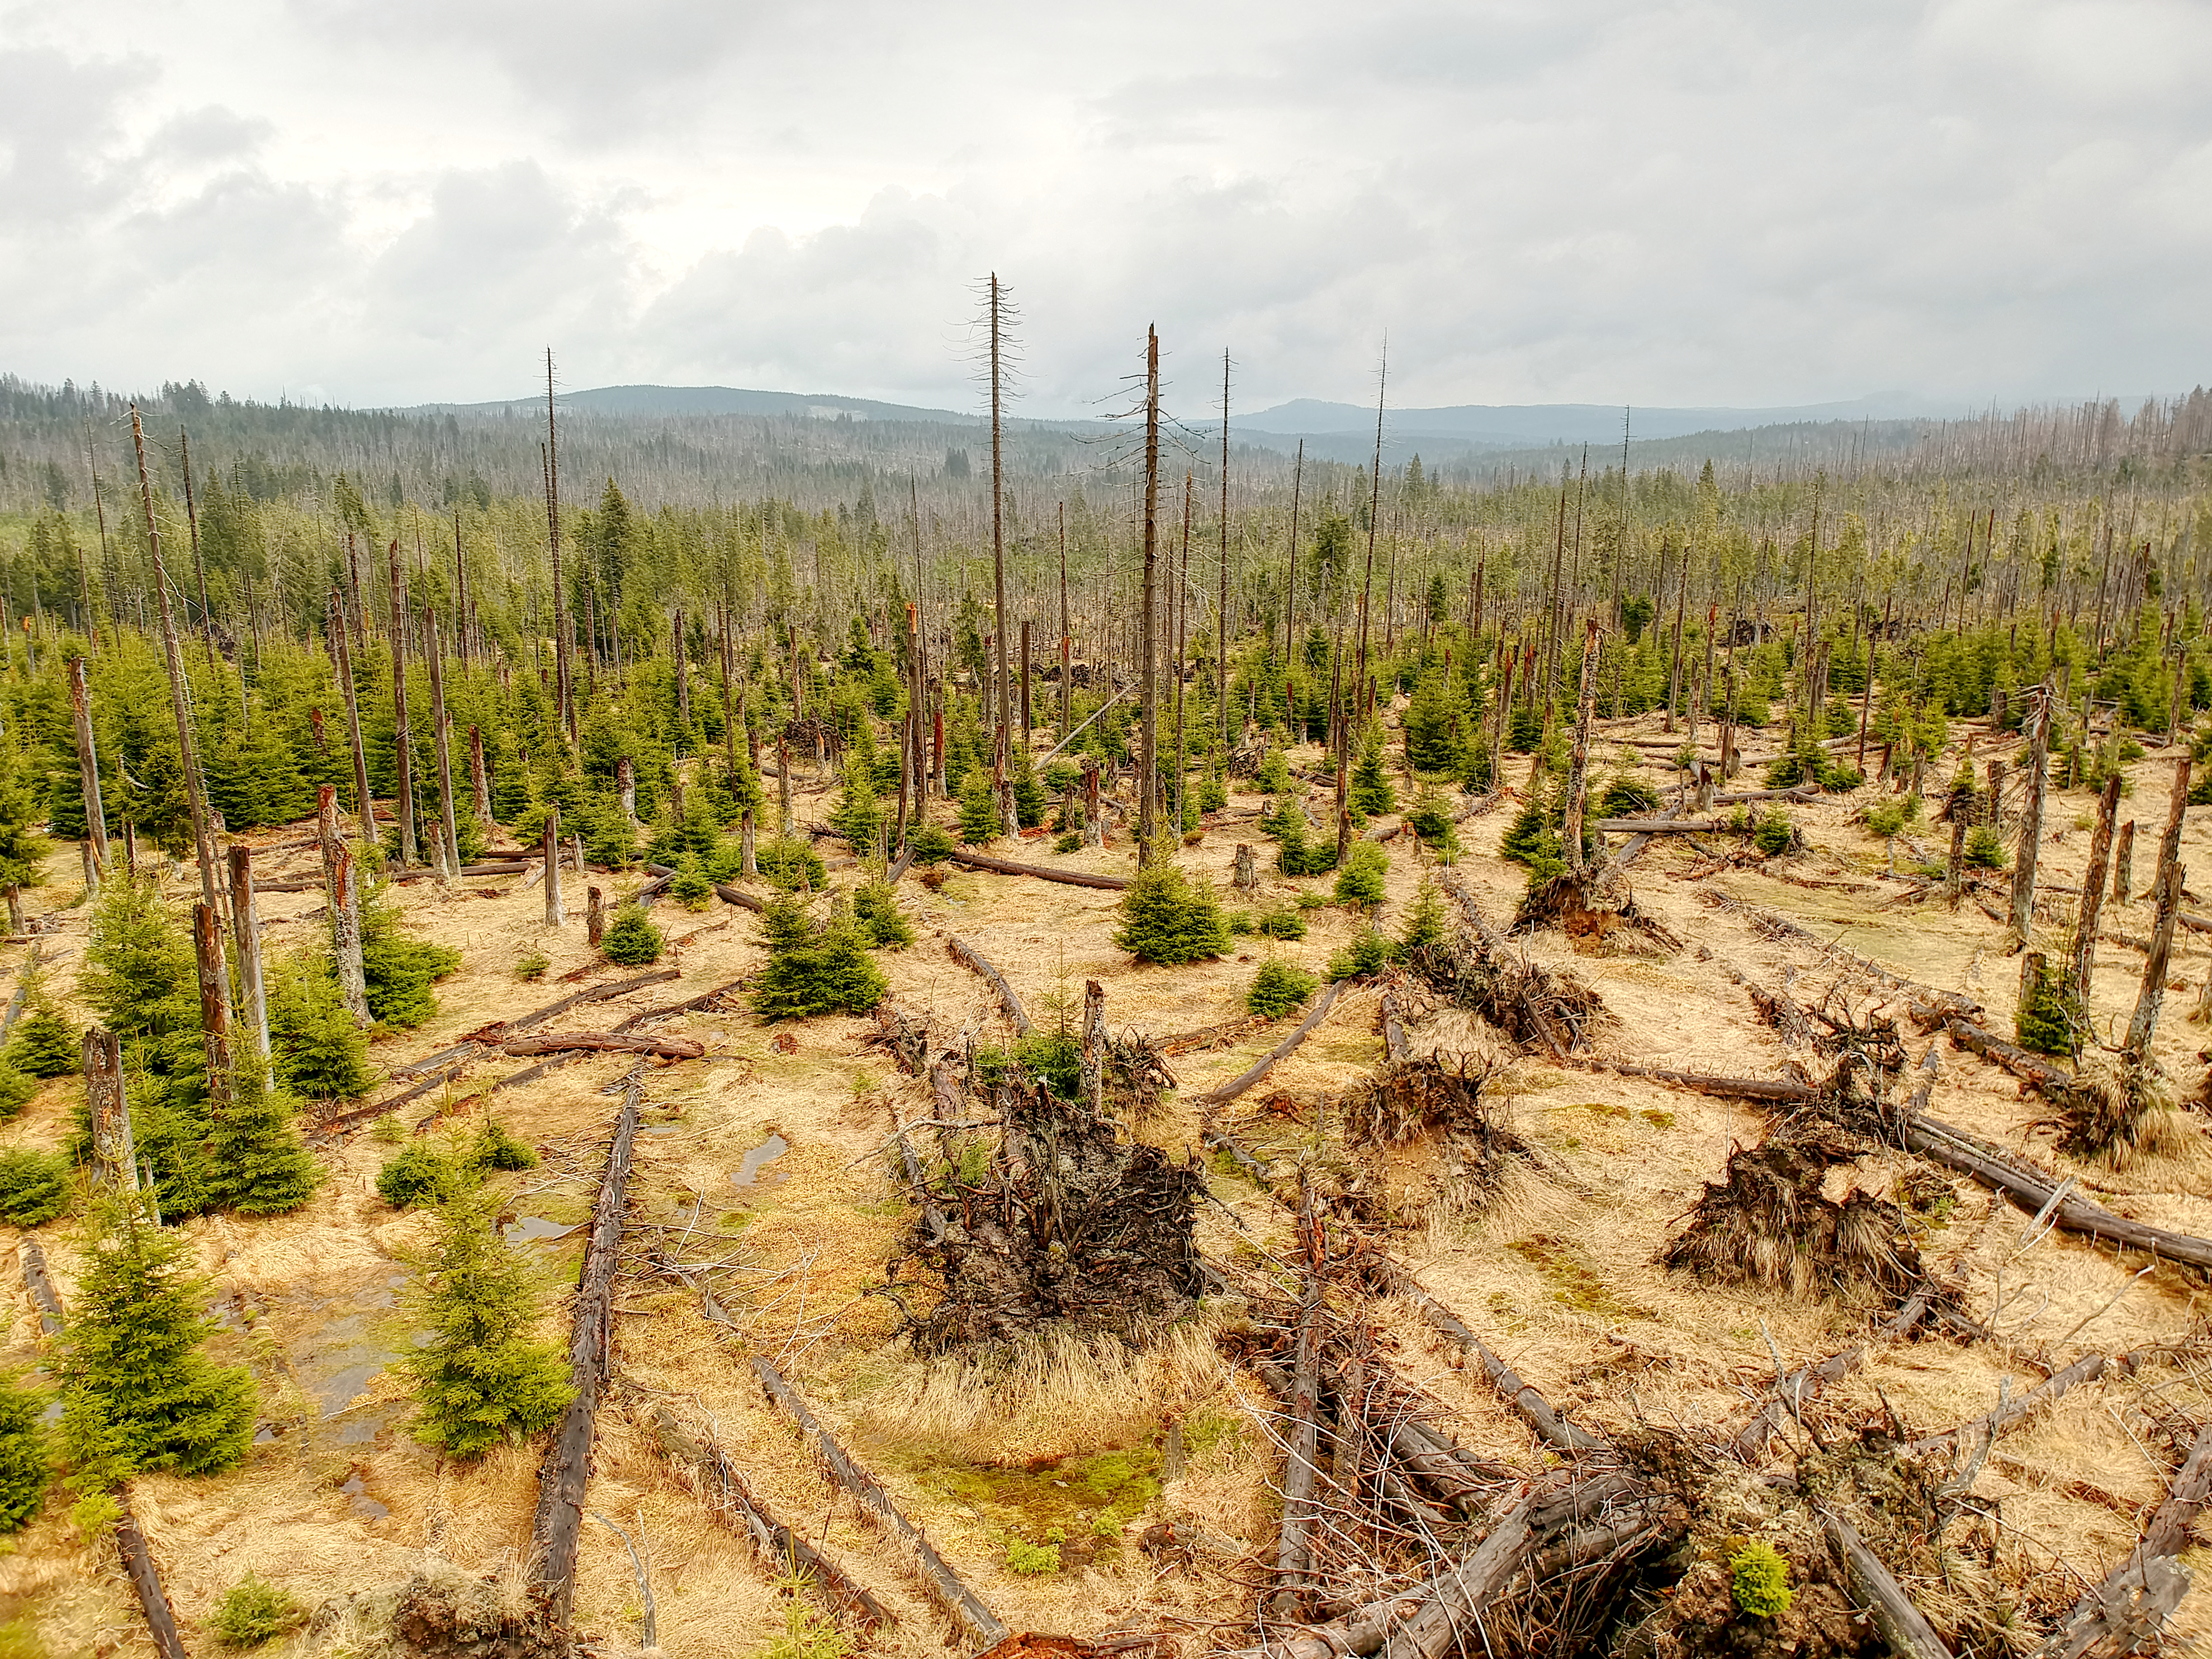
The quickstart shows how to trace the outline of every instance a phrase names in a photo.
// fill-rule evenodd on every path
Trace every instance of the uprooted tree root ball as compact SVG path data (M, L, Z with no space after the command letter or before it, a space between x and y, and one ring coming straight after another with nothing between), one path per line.
M1893 1304L1920 1288L1925 1277L1907 1212L1888 1200L1853 1188L1838 1202L1821 1191L1831 1170L1865 1155L1869 1146L1848 1132L1815 1116L1788 1119L1756 1146L1732 1150L1722 1182L1707 1184L1687 1223L1660 1253L1662 1263L1717 1283L1769 1283L1799 1295L1818 1294L1846 1301L1874 1296Z
M1434 994L1453 1005L1475 1012L1520 1046L1540 1049L1547 1046L1540 1019L1570 1048L1579 1048L1610 1018L1597 992L1571 974L1549 969L1522 955L1488 949L1470 933L1460 929L1409 953L1407 965Z
M910 1312L906 1331L918 1350L930 1353L1027 1340L1050 1325L1135 1340L1189 1311L1203 1290L1193 1218L1204 1179L1199 1166L1177 1163L1157 1147L1120 1139L1113 1121L1037 1085L1006 1085L998 1091L1005 1133L986 1158L957 1152L941 1168L927 1195L932 1206L908 1235L905 1256L928 1265L941 1279L941 1297L932 1308Z
M1376 1188L1390 1185L1372 1168L1367 1180L1346 1182L1365 1201L1358 1206L1364 1218L1376 1222L1474 1214L1493 1202L1516 1164L1529 1159L1529 1147L1508 1125L1502 1109L1485 1098L1485 1089L1496 1068L1488 1058L1461 1055L1451 1062L1434 1054L1388 1062L1350 1091L1339 1103L1346 1142L1369 1166L1382 1165L1394 1151L1417 1146L1427 1152L1425 1194L1414 1200L1401 1192L1396 1202L1373 1214Z
M1522 898L1508 932L1515 936L1547 928L1563 933L1577 953L1594 956L1624 955L1663 958L1680 952L1685 943L1660 921L1638 908L1626 878L1568 872L1532 886Z

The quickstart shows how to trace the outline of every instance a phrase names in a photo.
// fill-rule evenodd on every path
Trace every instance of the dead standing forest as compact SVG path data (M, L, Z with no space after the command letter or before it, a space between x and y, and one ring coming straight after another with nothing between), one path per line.
M276 1645L317 1652L1189 1653L2115 1654L2205 1638L2200 1516L2212 1485L2202 1286L2212 1255L2202 1022L2212 1013L2212 921L2186 886L2212 771L2194 728L2212 699L2212 404L2187 400L1798 434L1782 461L1667 446L1387 464L1355 465L1237 443L1226 380L1164 411L1156 348L1110 436L1043 424L383 414L0 387L0 876L9 908L0 1204L21 1269L0 1407L0 1628L23 1653Z

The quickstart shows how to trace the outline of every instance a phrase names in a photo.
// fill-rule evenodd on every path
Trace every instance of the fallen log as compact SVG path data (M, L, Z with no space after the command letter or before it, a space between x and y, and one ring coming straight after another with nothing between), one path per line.
M1202 1143L1211 1149L1229 1157L1245 1175L1264 1191L1269 1190L1266 1175L1266 1167L1234 1138L1217 1126L1208 1123L1201 1127L1200 1136Z
M509 1020L494 1022L471 1033L462 1042L391 1070L391 1080L400 1080L472 1055L478 1048L533 1029L573 1008L626 995L644 987L679 978L682 969L671 966L588 988Z
M1718 794L1712 799L1715 805L1743 805L1769 801L1785 800L1804 802L1817 799L1822 792L1817 785L1802 784L1789 788L1770 788Z
M1796 1417L1802 1403L1829 1384L1858 1370L1874 1346L1871 1340L1784 1376L1777 1385L1776 1395L1731 1441L1733 1455L1745 1462L1754 1462L1764 1451L1770 1438L1779 1431L1784 1419ZM1908 1334L1924 1315L1929 1301L1927 1291L1916 1291L1878 1331L1874 1340L1889 1340Z
M148 1623L160 1659L187 1659L187 1654L152 1554L125 1497L122 1500L122 1511L113 1528L118 1553Z
M836 1562L768 1511L716 1442L693 1435L678 1424L665 1407L655 1406L653 1422L662 1451L711 1511L752 1540L763 1565L778 1576L794 1571L810 1581L842 1620L866 1629L895 1623L888 1608Z
M36 1239L26 1237L18 1246L19 1261L29 1295L39 1313L42 1333L48 1336L58 1335L64 1326L63 1310L49 1275L42 1247Z
M540 1492L532 1527L532 1597L555 1632L567 1632L573 1602L574 1582L598 1404L606 1375L612 1336L613 1281L622 1235L627 1182L640 1110L641 1077L633 1071L614 1130L580 1273L569 1352L570 1382L574 1393L540 1465Z
M806 1444L832 1480L845 1489L912 1551L916 1571L933 1599L985 1644L999 1643L1010 1633L1006 1626L947 1565L923 1534L905 1516L872 1474L854 1462L815 1416L804 1398L765 1357L754 1355L749 1363L772 1401L791 1416L801 1430Z
M2112 1652L2144 1651L2179 1601L2174 1588L2185 1594L2189 1578L2173 1567L2172 1559L2189 1544L2191 1522L2212 1499L2212 1425L2199 1429L2190 1453L2134 1549L2077 1602L2060 1630L2039 1650L2035 1659L2078 1659L2100 1644Z
M1954 1042L1996 1065L2033 1087L2040 1096L2063 1108L2079 1102L2083 1092L2078 1082L2043 1059L2002 1038L1981 1026L1959 1017L1923 1009L1915 1003L1912 1011L1924 1020L1936 1021Z
M1284 1504L1274 1574L1275 1589L1268 1601L1273 1617L1285 1620L1296 1618L1311 1587L1310 1534L1319 1512L1315 1503L1319 1432L1319 1357L1324 1245L1316 1222L1310 1190L1302 1181L1298 1231L1304 1254L1291 1388L1287 1458L1283 1486Z
M1559 1418L1543 1396L1484 1344L1468 1325L1429 1294L1402 1268L1393 1265L1386 1279L1386 1288L1407 1297L1437 1332L1477 1362L1500 1397L1547 1443L1571 1454L1585 1454L1610 1450L1607 1441Z
M1820 1091L1808 1085L1787 1079L1738 1079L1681 1072L1632 1063L1578 1057L1569 1063L1617 1074L1663 1082L1714 1096L1774 1103L1810 1103L1820 1099Z
M2042 1409L2073 1388L2101 1376L2112 1363L2105 1354L2093 1353L2078 1359L2017 1399L2008 1399L1981 1419L1915 1440L1906 1449L1906 1455L1917 1457L1960 1446L1984 1446Z
M1399 1474L1387 1468L1372 1468L1365 1472L1374 1480L1376 1492L1407 1515L1432 1528L1450 1523L1451 1515L1443 1506L1430 1503L1413 1491ZM1285 1401L1294 1401L1296 1390L1291 1375L1270 1361L1257 1358L1252 1362L1253 1371L1269 1389ZM1329 1411L1328 1401L1317 1398L1316 1424L1331 1427L1337 1420ZM1463 1476L1456 1476L1460 1491L1468 1484ZM1408 1438L1406 1443L1425 1448L1425 1443ZM1395 1450L1400 1443L1396 1437L1389 1441Z
M1678 834L1686 835L1728 833L1731 826L1725 819L1685 819L1664 816L1657 817L1632 818L1602 818L1593 821L1589 827L1595 832L1644 836Z
M629 1017L613 1029L617 1034L627 1033L659 1020L708 1007L741 988L750 975L741 975L684 1000L644 1010Z
M1000 874L1030 877L1042 880L1106 890L1124 890L1130 885L1132 878L1014 863L963 849L953 852L950 860L963 868Z
M1834 1511L1822 1511L1822 1526L1840 1560L1847 1585L1855 1598L1866 1608L1875 1626L1899 1659L1954 1659L1948 1649L1883 1564L1869 1549L1850 1522Z
M948 939L948 949L952 957L982 977L994 990L1018 1036L1027 1036L1031 1030L1031 1023L1018 994L1001 972L972 945L958 935L951 935Z
M1299 1047L1325 1018L1338 994L1343 981L1334 981L1324 989L1304 1020L1284 1041L1239 1076L1212 1090L1191 1097L1195 1103L1218 1106L1239 1097L1264 1078L1273 1066Z
M1481 913L1472 895L1449 873L1443 874L1441 883L1457 904L1486 952L1494 956L1504 947L1503 939ZM1528 1026L1540 1034L1555 1059L1565 1061L1569 1054L1549 1019L1529 991L1524 980L1516 996Z
M384 1115L413 1101L457 1079L477 1060L491 1052L488 1048L474 1043L463 1046L468 1052L399 1092L378 1102L326 1118L320 1127L325 1133L342 1131Z
M706 1051L703 1044L691 1039L648 1036L614 1032L562 1033L520 1038L502 1044L501 1052L511 1057L551 1054L575 1050L642 1053L678 1060L702 1058Z
M747 908L757 914L763 914L767 904L761 899L728 884L714 884L715 894L724 902L732 905Z
M1156 1040L1154 1045L1164 1057L1174 1057L1186 1054L1201 1052L1233 1044L1271 1023L1261 1016L1249 1015Z
M1638 835L1632 836L1611 855L1609 867L1613 871L1622 870L1637 858L1650 843L1652 837L1647 835ZM1679 817L1685 808L1678 804L1661 815L1662 819L1670 823Z

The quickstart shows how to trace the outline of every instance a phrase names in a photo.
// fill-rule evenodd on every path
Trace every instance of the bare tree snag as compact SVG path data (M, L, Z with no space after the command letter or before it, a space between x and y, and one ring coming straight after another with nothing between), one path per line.
M2010 925L2014 950L2023 948L2031 936L2035 878L2048 775L2048 755L2053 696L2047 680L2030 695L2033 700L2027 717L2031 727L2026 799L2019 832L2011 898Z
M1145 460L1142 526L1142 580L1139 618L1139 672L1141 688L1140 739L1137 781L1139 799L1138 858L1140 866L1153 856L1158 789L1158 630L1156 618L1157 516L1159 450L1159 391L1158 345L1156 328L1147 325Z
M143 426L136 404L131 405L131 426L139 476L173 713L178 728L180 749L180 767L192 829L204 901L212 910L219 905L215 848L190 706L190 692L169 597L169 590L145 457Z
M1303 1022L1284 1041L1236 1079L1192 1097L1193 1104L1220 1105L1238 1097L1265 1077L1276 1063L1286 1057L1305 1041L1326 1018L1344 982L1335 981L1324 988Z
M1080 1093L1094 1114L1103 1116L1103 1071L1108 1041L1104 1017L1104 993L1098 981L1086 979L1080 1037Z
M63 1309L50 1278L43 1249L37 1239L26 1236L18 1245L19 1262L28 1292L39 1315L42 1334L49 1337L59 1334L64 1328Z
M950 861L961 867L1002 874L1030 877L1047 881L1107 890L1124 890L1131 884L1128 878L1020 864L996 859L963 848L951 854Z
M87 840L92 853L94 876L103 876L110 866L110 852L104 817L95 736L90 716L84 658L71 658L69 666L70 693L74 731L87 823Z
M201 902L194 906L193 936L207 1066L206 1084L210 1103L219 1115L233 1097L226 972L218 916L213 907Z
M374 816L369 787L349 633L344 604L338 589L331 589L328 605L331 645L347 714L349 740L356 792L356 812L364 842L373 840Z
M595 950L599 947L603 937L605 921L604 899L601 889L594 884L587 886L586 928L587 944Z
M1583 833L1590 730L1594 714L1598 654L1599 624L1595 616L1587 620L1583 661L1581 666L1577 723L1567 784L1562 842L1569 868L1578 872L1583 868Z
M665 1407L655 1406L652 1423L663 1453L715 1516L750 1539L763 1566L779 1577L797 1570L843 1622L866 1629L896 1623L890 1611L836 1561L775 1516L762 1504L730 1458L711 1437L697 1436L678 1425Z
M946 1565L923 1534L903 1515L874 1477L852 1460L831 1434L817 1420L804 1398L766 1358L755 1354L749 1362L771 1401L790 1415L800 1429L807 1446L830 1479L851 1494L913 1553L916 1571L930 1596L977 1639L988 1644L1000 1642L1010 1633L1006 1626Z
M228 849L231 908L240 989L239 1019L259 1062L265 1064L270 1056L268 1015L258 920L251 869L252 848L234 842Z
M318 819L332 937L334 969L343 1003L359 1024L369 1024L370 1014L366 998L365 965L359 903L358 875L351 852L338 832L334 787L322 784L318 789Z
M544 924L549 927L559 928L565 921L561 892L559 825L558 806L549 803L541 836L544 889Z
M2069 986L2082 1009L2089 1007L2094 966L2094 951L2106 882L2107 863L2112 839L2122 781L2121 770L2116 767L2107 780L2100 798L2084 878L2070 961Z
M428 660L440 803L441 866L457 878L462 865L458 840L457 812L453 777L449 720L444 696L441 644L434 610L426 603L423 614L424 644Z
M119 1556L144 1614L160 1659L187 1659L187 1655L152 1553L129 1507L127 1497L123 1499L123 1510L113 1528Z
M138 1191L139 1182L131 1121L125 1097L119 1040L99 1026L88 1028L83 1040L83 1064L93 1140L93 1183L95 1188L124 1194Z
M627 1181L640 1110L641 1078L633 1071L612 1137L580 1275L569 1351L571 1384L575 1392L541 1464L539 1496L532 1533L532 1594L554 1630L566 1632L573 1602L574 1580L598 1404L606 1375L612 1337L613 1280L623 1226Z
M494 822L489 781L481 732L473 723L469 728L470 767L474 812L480 826L489 828Z
M2176 921L2181 904L2185 872L2179 856L2191 769L2190 755L2185 749L2176 758L2168 814L2151 890L2155 908L2154 927L2136 1005L2132 1015L2125 1045L2128 1063L2138 1068L2145 1063L2162 1006Z
M1009 1022L1018 1036L1028 1036L1033 1026L1020 999L1001 971L990 963L975 946L957 934L948 938L948 950L952 957L983 978L996 994Z
M398 830L398 864L410 867L419 862L412 776L412 736L408 708L405 667L405 580L395 538L389 543L389 599L396 731L395 737L397 781L394 807Z
M1833 1511L1822 1511L1822 1525L1842 1564L1845 1580L1854 1597L1866 1607L1876 1627L1899 1659L1952 1659L1951 1652L1886 1567L1869 1550L1847 1520Z

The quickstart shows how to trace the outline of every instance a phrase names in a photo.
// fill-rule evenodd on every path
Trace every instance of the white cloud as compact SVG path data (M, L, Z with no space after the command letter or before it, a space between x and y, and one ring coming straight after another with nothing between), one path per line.
M1071 413L1110 394L1157 320L1188 407L1209 402L1218 351L1235 351L1242 398L1364 396L1384 331L1407 402L1802 403L1892 386L1961 398L2185 386L2206 377L2212 326L2195 280L2212 238L2202 206L2212 173L2212 13L2164 0L1881 0L1830 11L1716 0L1388 4L1356 14L1308 3L1073 12L979 3L920 9L864 0L793 8L652 0L619 13L565 0L190 0L140 18L127 58L102 48L90 14L48 0L12 12L0 88L0 368L130 385L186 374L264 396L311 381L356 403L501 396L524 390L549 340L576 386L641 380L763 385L972 406L964 330L973 278L995 267L1024 303L1029 410Z

